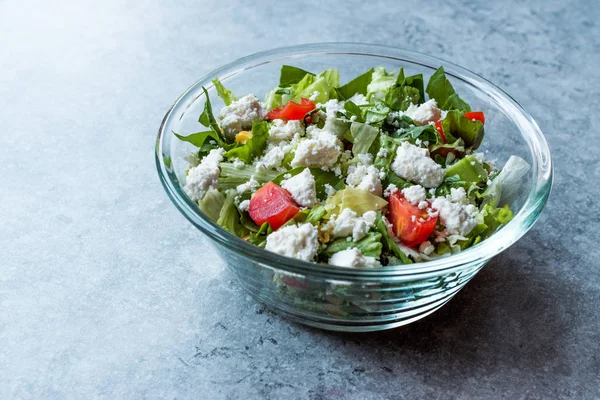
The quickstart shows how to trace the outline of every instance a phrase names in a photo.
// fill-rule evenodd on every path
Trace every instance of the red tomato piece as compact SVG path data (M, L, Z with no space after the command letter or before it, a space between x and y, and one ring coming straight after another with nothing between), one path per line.
M444 143L447 143L447 140L443 130L442 124L442 120L435 122L435 127L438 131L439 132Z
M408 247L415 247L426 241L434 230L437 222L438 216L430 216L426 209L420 209L415 205L406 200L401 191L397 191L388 197L389 219L392 224L395 235Z
M292 197L290 193L273 182L269 182L255 192L251 198L248 210L251 218L259 226L268 221L273 230L276 230L293 217L301 210Z
M485 124L485 117L483 112L479 111L474 111L476 112L468 112L464 113L464 116L471 120L477 120Z
M292 101L288 102L285 106L272 109L268 112L267 117L272 120L277 119L295 120L299 120L303 119L306 114L316 108L316 104L309 99L301 98L300 104Z

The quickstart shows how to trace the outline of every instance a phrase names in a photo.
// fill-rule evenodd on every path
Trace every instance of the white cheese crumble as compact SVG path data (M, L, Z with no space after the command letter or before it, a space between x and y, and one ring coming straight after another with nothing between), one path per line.
M297 226L293 225L283 227L272 233L267 237L265 249L272 252L282 255L306 261L312 261L317 253L319 245L317 228L310 224L302 224Z
M235 158L233 162L233 165L234 167L239 169L244 168L245 164L244 161L240 160L239 158Z
M254 119L264 120L267 113L262 104L257 97L252 94L249 94L232 103L228 106L222 108L219 114L220 125L224 134L229 140L233 141L237 133L243 130L251 129Z
M271 143L278 143L284 141L291 141L297 136L302 136L304 133L304 129L300 120L292 120L286 121L279 119L273 120L274 124L269 128L269 134L268 141Z
M444 171L442 167L429 157L429 153L427 149L418 147L408 142L404 142L398 147L396 156L391 166L392 171L402 178L419 184L427 188L433 188L438 186L443 182L444 176Z
M343 250L336 253L329 259L328 264L345 267L380 267L381 265L377 259L373 257L368 256L364 256L357 248L350 248Z
M460 188L451 188L450 191L450 195L448 196L450 200L456 203L464 204L468 204L467 194L464 188L462 187L458 187Z
M474 227L479 224L475 216L477 215L478 211L476 207L472 205L466 205L453 202L449 199L444 197L438 197L432 201L431 207L436 210L442 223L445 227L445 236L456 235L465 236L469 234Z
M244 201L240 202L238 206L239 210L244 211L248 211L249 206L250 204L250 200L242 200Z
M434 123L440 120L442 116L442 111L437 107L437 103L435 99L431 99L426 102L420 105L411 104L403 114L409 117L418 125L426 125L430 123Z
M380 178L380 171L372 165L367 166L365 165L353 165L348 168L348 174L346 180L347 185L361 189L372 193L378 196L382 196L382 186Z
M324 130L318 130L318 135L313 128L312 133L312 138L300 141L296 149L291 165L293 167L301 166L312 167L332 167L338 159L341 153L341 143L336 136Z
M424 241L419 247L419 252L424 254L424 255L428 256L433 253L433 251L436 249L430 241Z
M223 159L223 155L225 151L223 148L211 150L209 154L203 158L200 164L190 169L186 178L186 185L184 186L184 190L189 197L194 201L201 200L210 189L218 188L218 179L220 171L219 164Z
M409 187L402 190L404 197L411 203L417 205L426 200L426 194L425 190L422 186L418 185L414 185Z
M365 95L364 95L360 93L356 93L347 100L350 101L359 106L362 105L368 104L368 102Z
M324 187L326 193L328 197L330 197L334 195L337 192L335 188L334 188L329 184L325 184Z
M384 147L381 147L378 152L376 156L379 158L386 158L388 155L388 149Z
M252 176L249 181L246 182L237 186L236 190L238 194L242 194L248 192L254 192L260 185L260 183L254 179L254 176Z
M393 194L399 190L395 184L389 184L385 190L384 193L384 197L386 197L386 198Z
M255 167L258 172L263 172L267 169L276 169L280 167L288 149L284 146L273 146L267 149L266 150L264 155L258 159L255 163Z
M352 236L352 240L358 241L364 237L369 231L373 227L377 214L375 211L370 211L366 212L360 217L358 217L356 212L349 208L346 208L341 211L339 215L334 215L324 227L323 229L327 230L333 227L333 235L335 238Z
M309 169L305 168L301 173L294 176L281 182L281 186L288 191L299 205L303 207L312 207L317 204L316 185L315 180Z

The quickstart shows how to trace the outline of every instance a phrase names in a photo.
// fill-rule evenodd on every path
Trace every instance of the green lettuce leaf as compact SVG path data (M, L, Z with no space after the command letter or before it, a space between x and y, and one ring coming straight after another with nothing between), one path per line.
M353 143L352 152L355 156L359 154L364 154L368 153L371 147L376 140L379 133L379 129L373 126L358 122L353 122L350 127L351 135L353 139Z
M339 99L346 100L357 94L361 94L366 95L368 86L371 82L374 70L375 69L370 69L370 70L359 76L354 79L341 87L336 89Z
M282 88L288 87L301 81L306 75L310 75L314 76L314 74L299 68L292 66L287 65L283 65L281 69L279 87Z
M445 174L446 177L458 176L460 180L469 183L469 185L487 181L488 177L488 173L480 162L476 158L474 155L469 155L460 160L446 169Z
M215 189L211 188L202 199L198 201L199 207L209 218L215 222L217 222L219 218L221 210L225 202L225 197L222 193Z
M387 116L391 110L383 101L378 100L374 100L374 104L364 107L364 113L366 121L372 124L379 124L387 120Z
M403 86L415 88L419 93L419 97L418 102L413 104L420 104L425 102L424 80L422 74L418 74L406 77L403 82Z
M244 237L250 232L240 221L240 213L235 205L234 200L237 194L234 190L233 192L228 193L219 214L217 224L239 237Z
M366 96L368 101L372 101L378 99L384 100L386 93L391 86L395 84L397 74L392 72L393 73L388 73L385 68L381 67L376 67L373 72L371 81L367 87L367 94Z
M326 208L323 206L316 206L311 209L305 209L300 211L289 221L284 225L288 225L291 220L291 225L299 223L310 223L316 226L318 226L323 218L326 216L327 212Z
M260 227L258 231L250 233L248 241L253 244L259 247L264 248L266 245L266 240L267 236L273 232L272 228L268 222L264 222Z
M226 89L217 77L212 82L216 89L219 96L224 102L226 106L230 105L232 102L236 100L236 99L233 94L232 91Z
M248 139L245 143L230 150L225 153L225 157L230 160L238 158L247 164L251 162L253 158L258 157L263 153L267 145L267 141L269 134L268 122L264 121L260 122L254 121L252 128L252 137Z
M392 254L402 262L402 264L411 264L412 262L410 258L403 252L393 240L389 234L387 227L382 217L382 213L379 212L375 222L375 229L381 236L382 249Z
M387 93L385 99L386 104L393 110L399 110L404 111L408 109L411 104L419 104L420 98L420 94L418 89L413 87L407 86L401 86L397 87L392 87Z
M378 260L380 258L383 246L381 242L381 234L376 232L370 232L363 238L357 242L349 241L345 238L340 238L333 241L323 250L322 254L329 258L338 252L350 248L356 248L365 256L374 257Z
M516 196L525 176L528 172L530 168L529 163L517 156L511 156L504 166L501 171L492 181L483 194L484 200L484 204L491 203L501 205L508 204L513 201Z
M235 167L233 163L225 162L221 162L219 165L220 169L219 182L218 188L221 190L235 189L237 186L247 182L252 178L261 184L271 181L278 175L278 172L268 170L261 172L256 171L255 166L247 165L240 168Z
M482 122L477 120L474 121L464 116L461 112L454 110L448 112L442 123L442 127L445 135L449 143L453 142L458 138L462 138L466 146L474 149L478 148L482 141L484 136L484 126Z
M385 149L385 156L378 152L375 158L374 162L374 166L379 169L384 169L385 171L389 171L391 164L395 158L398 145L399 144L389 136L384 134L379 135L380 143L380 149Z
M470 106L458 96L449 80L445 76L444 68L440 67L431 77L427 86L426 91L430 98L435 99L441 109L446 110L457 110L463 112L467 112L471 111Z
M489 237L497 231L499 227L508 223L513 217L513 213L507 204L501 208L497 208L492 204L488 204L483 207L477 217L479 224L469 233L468 238L469 240L462 243L461 247L464 248L472 246Z
M387 203L384 199L364 190L352 187L347 187L344 189L339 191L333 196L328 198L325 205L328 211L328 215L339 214L342 209L349 208L359 215L363 215L366 211L378 211L387 205Z
M201 148L205 144L206 139L211 138L215 140L218 144L222 145L223 143L220 138L218 134L211 130L212 131L207 131L194 133L187 136L183 136L173 132L176 137L181 140L192 144L197 147Z

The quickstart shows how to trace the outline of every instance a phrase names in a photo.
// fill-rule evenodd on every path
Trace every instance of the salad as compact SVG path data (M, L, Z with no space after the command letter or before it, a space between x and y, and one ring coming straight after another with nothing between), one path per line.
M291 66L282 66L278 85L261 102L253 93L238 98L217 79L212 82L225 106L215 113L205 88L206 103L198 120L207 130L186 136L175 134L179 139L197 146L197 151L185 158L190 164L183 189L207 216L229 232L268 251L303 260L348 267L376 267L420 262L454 254L479 243L514 217L509 205L530 165L513 155L501 170L482 152L476 152L484 137L485 114L474 110L455 91L441 66L425 84L422 74L406 76L403 70L392 72L378 66L341 86L339 72L332 68L316 74Z

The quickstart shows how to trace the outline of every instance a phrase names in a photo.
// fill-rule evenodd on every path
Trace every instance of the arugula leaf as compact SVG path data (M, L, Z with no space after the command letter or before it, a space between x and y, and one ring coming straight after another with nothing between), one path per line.
M346 100L350 98L357 93L365 95L367 94L367 87L371 81L374 69L371 69L341 87L335 89L340 99Z
M269 133L268 123L264 121L260 122L254 121L252 128L252 137L247 140L243 145L233 148L225 153L225 157L230 160L237 158L246 163L250 163L252 159L261 155L267 146L267 141Z
M266 245L266 240L267 236L273 232L272 228L268 222L262 224L257 232L252 232L250 233L248 241L253 244L259 247L264 248Z
M200 210L204 212L212 221L217 222L219 218L221 210L225 202L225 197L222 193L215 189L211 188L207 192L205 196L200 200L198 202Z
M462 138L466 146L474 149L478 148L482 141L484 136L484 127L482 122L477 120L474 121L464 116L461 112L454 110L448 112L442 123L442 127L449 143L452 143L450 138Z
M248 182L252 177L261 184L263 184L272 180L278 175L279 172L267 170L259 173L253 166L249 165L244 166L241 168L235 167L233 163L221 162L219 165L220 169L219 182L219 189L223 190L234 189L239 185Z
M355 121L360 122L365 122L362 109L350 100L346 100L344 103L344 110L346 111L346 115L349 120L352 116L356 117Z
M345 186L343 177L341 178L331 171L325 171L319 168L308 168L315 179L315 183L318 199L325 199L328 197L325 187L327 184L338 190L342 190ZM289 175L294 176L304 171L307 167L300 166L292 169L278 175L271 180L279 186L283 180L285 175Z
M431 77L427 86L426 91L430 98L434 98L437 102L439 107L444 110L458 110L464 113L471 111L470 106L463 100L456 93L450 81L446 78L443 66L442 65Z
M314 74L312 73L296 67L287 65L283 65L281 69L279 87L284 88L296 84L302 80L306 75L310 75L314 76Z
M412 262L410 258L403 252L393 240L389 234L386 224L383 220L382 214L383 213L379 212L375 221L375 227L376 231L380 234L382 239L381 242L384 250L389 252L399 259L400 259L403 264L411 264Z
M365 154L369 152L369 150L379 134L379 129L373 126L358 122L353 122L350 127L350 131L353 139L353 143L352 152L355 156L359 154Z
M219 96L224 102L226 106L230 105L232 102L236 100L236 99L233 94L232 91L226 89L217 77L212 82L216 89Z
M211 138L215 140L219 144L223 144L220 137L215 132L211 130L212 131L207 131L194 133L187 136L183 136L173 132L176 137L181 140L192 144L197 147L201 148L204 144L207 138Z
M382 234L374 232L369 232L367 235L357 242L349 241L345 238L340 238L333 241L321 253L330 258L337 252L351 248L356 248L365 256L374 257L378 259L380 258L383 246L381 240Z
M250 231L240 222L240 213L235 205L234 200L237 194L237 193L233 191L228 193L226 197L223 205L220 211L217 223L220 226L239 237L245 237Z
M208 93L206 89L202 86L206 99L203 111L199 117L198 121L203 125L207 127L210 127L212 131L216 133L221 139L223 142L223 135L221 131L213 114L212 107Z

